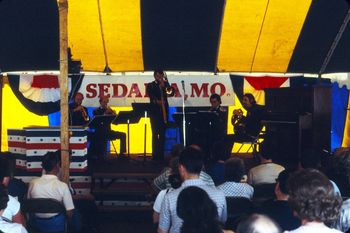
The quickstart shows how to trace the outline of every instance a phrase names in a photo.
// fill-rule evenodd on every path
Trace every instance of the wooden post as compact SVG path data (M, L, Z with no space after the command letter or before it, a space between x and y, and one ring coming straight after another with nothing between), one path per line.
M67 22L68 8L68 4L67 0L58 0L59 18L59 26L60 48L60 76L59 80L60 86L60 98L61 96L60 105L61 112L60 125L61 155L62 181L68 184L69 178L69 167L70 163L69 158L69 139L68 116L68 49L67 51L68 45Z

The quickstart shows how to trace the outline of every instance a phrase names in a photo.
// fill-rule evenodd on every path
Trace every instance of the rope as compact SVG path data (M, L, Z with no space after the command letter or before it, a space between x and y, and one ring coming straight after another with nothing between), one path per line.
M319 77L323 74L328 65L339 42L345 30L350 19L350 7L348 11L348 12L337 34L331 46L323 63L319 71Z
M264 24L268 9L270 0L268 0L267 3L266 8L264 14L264 15L261 26L259 33L258 39L256 45L254 52L254 53L251 65L250 72L252 72L253 65L255 60L257 50L259 43L263 28Z
M106 45L105 40L103 27L102 18L100 2L100 0L97 0L98 8L99 21L101 33L101 36L103 48L105 61L106 67L105 65L105 70L109 70L110 72L110 69L108 63L108 58L106 49Z

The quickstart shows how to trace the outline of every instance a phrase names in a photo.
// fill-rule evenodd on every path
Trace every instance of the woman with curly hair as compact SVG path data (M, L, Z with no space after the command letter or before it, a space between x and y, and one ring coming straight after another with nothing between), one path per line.
M181 191L178 197L177 204L177 213L179 217L183 220L183 224L180 229L180 233L234 233L230 231L223 230L218 220L217 208L215 204L204 190L198 187L190 186Z
M341 197L333 192L333 186L327 177L319 171L314 169L307 169L298 172L289 178L287 186L289 191L289 204L301 220L302 225L298 228L292 231L288 231L291 233L315 233L313 232L322 233L341 233L337 230L328 227L324 224L331 224L337 219L342 201Z

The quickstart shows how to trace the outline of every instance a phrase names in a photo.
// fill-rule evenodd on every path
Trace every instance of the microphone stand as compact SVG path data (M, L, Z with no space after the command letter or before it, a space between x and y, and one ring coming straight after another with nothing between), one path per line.
M186 145L186 123L185 106L185 97L186 95L184 82L183 80L181 81L182 85L183 93L182 104L182 108L183 120L182 124L183 132L183 144L185 148Z

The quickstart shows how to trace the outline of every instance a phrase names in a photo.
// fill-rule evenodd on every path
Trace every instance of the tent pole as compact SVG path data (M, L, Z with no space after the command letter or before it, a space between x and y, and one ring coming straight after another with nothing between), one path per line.
M68 183L69 179L69 140L68 117L68 49L67 20L68 8L68 4L67 0L58 0L59 16L59 29L60 51L60 76L59 80L60 86L60 98L61 96L60 105L61 112L60 121L60 129L61 151L61 156L62 178L62 182Z

